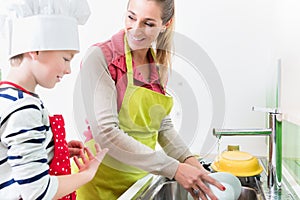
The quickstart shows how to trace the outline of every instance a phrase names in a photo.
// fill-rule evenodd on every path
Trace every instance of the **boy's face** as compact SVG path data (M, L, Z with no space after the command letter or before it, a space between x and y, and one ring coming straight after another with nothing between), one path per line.
M70 62L75 54L76 52L77 51L73 51L69 50L71 51L41 51L37 52L36 60L34 61L35 63L32 67L32 72L36 80L36 83L43 87L48 88L53 88L56 84L56 83L60 82L64 75L66 74L70 74L71 73Z

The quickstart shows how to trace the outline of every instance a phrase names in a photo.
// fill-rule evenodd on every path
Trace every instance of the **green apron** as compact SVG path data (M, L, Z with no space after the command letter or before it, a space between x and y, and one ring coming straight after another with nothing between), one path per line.
M162 119L170 113L173 105L173 100L172 98L142 87L135 86L133 82L133 74L132 57L127 43L126 36L124 37L127 69L127 78L128 82L121 108L118 116L120 128L131 137L155 150L157 139L158 131L160 127ZM100 166L93 180L77 190L77 199L82 200L96 200L94 199L112 200L116 199L124 193L130 186L149 173L147 172L120 162L107 154ZM91 147L93 146L94 141L90 141L87 145Z

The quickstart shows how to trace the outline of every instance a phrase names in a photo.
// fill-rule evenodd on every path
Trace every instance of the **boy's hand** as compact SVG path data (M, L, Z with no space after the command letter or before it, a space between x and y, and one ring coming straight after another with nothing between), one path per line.
M71 157L77 156L78 157L83 157L84 153L83 155L84 151L84 144L80 141L73 140L69 142L68 143L68 148L70 156Z
M74 158L74 160L76 164L79 169L79 172L83 172L87 173L90 180L93 178L96 173L98 168L104 157L108 151L108 149L106 148L102 150L100 147L101 146L97 143L95 143L96 155L94 156L88 147L84 147L85 153L88 155L86 156L81 157L81 161L76 155Z

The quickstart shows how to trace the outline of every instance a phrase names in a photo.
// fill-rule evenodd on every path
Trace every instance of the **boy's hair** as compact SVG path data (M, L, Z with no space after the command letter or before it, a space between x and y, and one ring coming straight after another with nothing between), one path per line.
M20 54L15 56L14 56L11 58L10 58L9 62L10 60L10 65L14 67L15 66L19 66L20 65L22 61L24 56L23 55L25 54Z

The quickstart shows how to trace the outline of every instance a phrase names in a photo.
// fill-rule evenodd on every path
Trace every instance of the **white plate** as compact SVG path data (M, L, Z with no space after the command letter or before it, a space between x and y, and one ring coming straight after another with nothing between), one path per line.
M238 199L240 195L242 190L242 186L240 180L235 176L229 173L223 172L215 172L217 173L213 173L209 174L209 175L218 181L226 187L226 190L224 191L219 190L219 189L212 185L208 184L208 185L212 191L219 199L226 200L236 200Z

